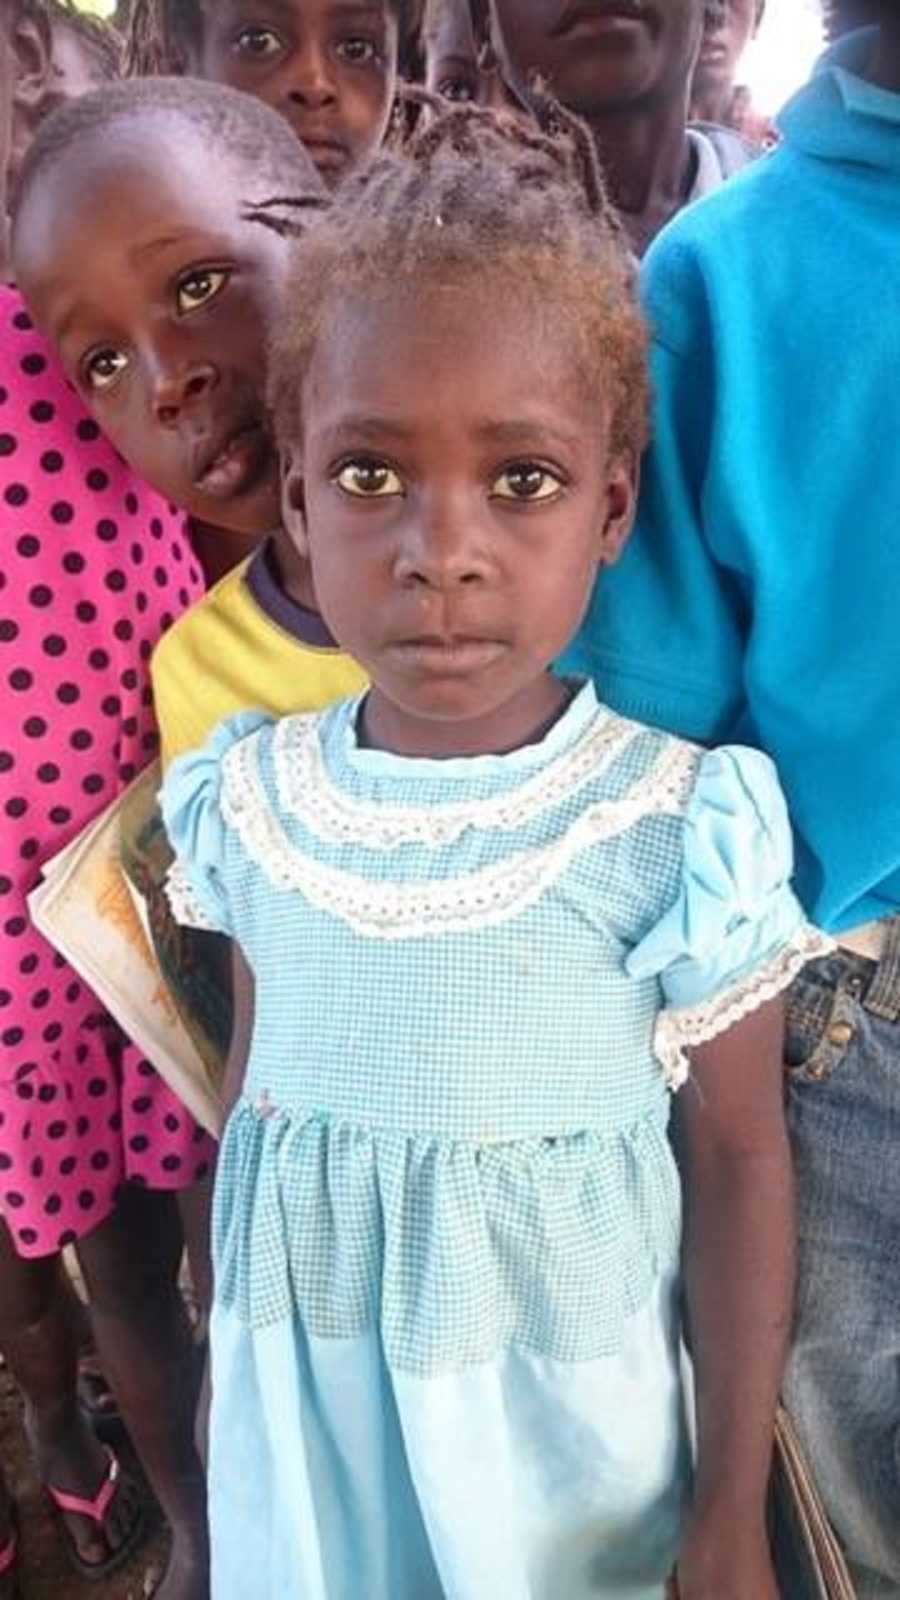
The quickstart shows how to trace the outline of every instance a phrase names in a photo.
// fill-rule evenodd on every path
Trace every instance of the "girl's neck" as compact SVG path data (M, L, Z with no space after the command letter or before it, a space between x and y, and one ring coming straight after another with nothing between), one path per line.
M191 519L191 542L202 569L208 589L255 550L261 541L262 535L241 533L211 525L196 519Z
M573 687L548 672L520 692L513 701L482 716L443 720L413 716L391 701L375 686L364 702L357 730L360 745L408 758L441 760L489 755L501 756L540 742L568 707L574 695Z
M663 102L638 113L631 106L590 118L589 124L607 179L610 195L622 215L622 221L636 254L642 254L655 236L685 202L689 192L694 158L686 128L687 104L686 95L677 101Z

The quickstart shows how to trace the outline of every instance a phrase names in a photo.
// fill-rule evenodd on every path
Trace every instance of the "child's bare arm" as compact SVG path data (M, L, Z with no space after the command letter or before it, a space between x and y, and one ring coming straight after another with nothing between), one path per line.
M794 1259L794 1228L791 1166L783 1112L783 1006L777 1002L765 1006L713 1042L692 1051L692 1079L677 1099L678 1130L684 1154L685 1196L685 1274L689 1327L697 1384L698 1462L694 1501L682 1548L679 1577L682 1600L777 1600L765 1534L765 1501L771 1458L773 1423L791 1318Z
M232 977L233 1019L232 1032L222 1085L222 1099L225 1118L229 1115L241 1093L252 1039L255 1003L255 991L253 974L236 942L232 942Z

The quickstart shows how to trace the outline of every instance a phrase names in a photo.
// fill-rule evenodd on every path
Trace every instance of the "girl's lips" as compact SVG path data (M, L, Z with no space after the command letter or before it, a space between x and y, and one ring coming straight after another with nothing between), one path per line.
M406 666L427 674L462 676L490 667L505 653L506 647L500 640L486 638L458 637L442 638L427 636L422 638L399 641L392 646L392 653Z
M194 480L194 488L205 496L215 499L227 500L244 492L258 482L269 465L272 457L271 442L261 423L254 423L238 431Z

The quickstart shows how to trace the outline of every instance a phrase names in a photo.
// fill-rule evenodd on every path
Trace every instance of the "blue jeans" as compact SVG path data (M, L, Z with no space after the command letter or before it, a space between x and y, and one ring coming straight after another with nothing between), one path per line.
M892 922L887 948L879 964L843 951L808 965L789 992L786 1046L789 1118L797 1176L799 1270L795 1330L784 1395L806 1449L835 1528L846 1549L860 1600L900 1600L900 918Z

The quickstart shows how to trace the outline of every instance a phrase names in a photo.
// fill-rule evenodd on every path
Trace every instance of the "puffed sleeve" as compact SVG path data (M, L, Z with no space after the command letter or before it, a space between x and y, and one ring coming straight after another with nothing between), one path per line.
M793 864L792 838L786 806L772 762L758 751L731 745L703 755L686 813L681 883L674 902L629 955L625 966L636 979L658 976L665 1002L656 1029L656 1050L673 1089L688 1076L687 1047L709 1041L787 987L805 962L834 948L831 940L809 925L790 886Z
M226 845L228 826L222 812L221 790L224 761L234 745L273 719L262 712L241 712L222 721L200 749L187 752L171 765L159 795L165 828L176 858L166 880L166 892L175 920L184 925L233 935L225 871Z

